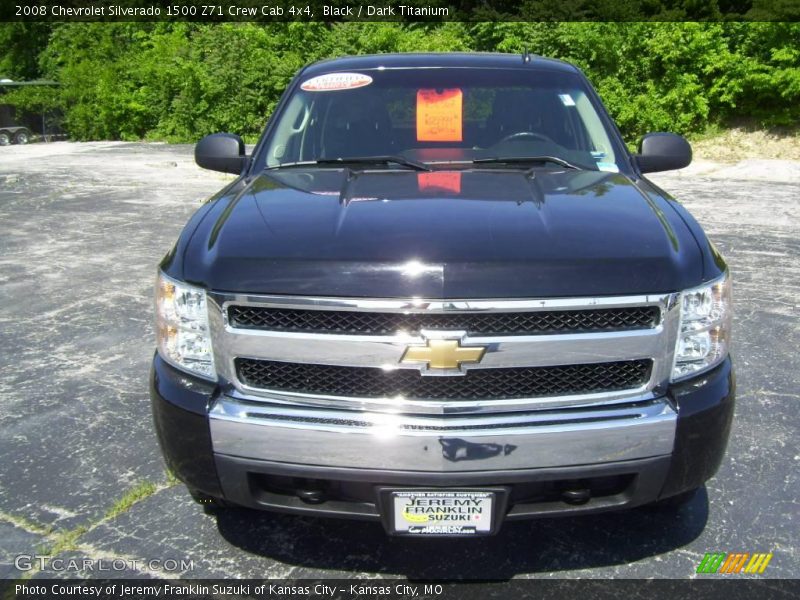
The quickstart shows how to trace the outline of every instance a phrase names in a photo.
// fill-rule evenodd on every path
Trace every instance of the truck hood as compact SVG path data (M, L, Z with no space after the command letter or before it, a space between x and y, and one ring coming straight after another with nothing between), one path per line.
M680 290L702 280L702 260L697 242L667 199L643 188L622 174L591 171L560 171L484 170L419 172L401 170L285 169L267 172L216 201L194 231L183 260L183 278L219 291L277 294L368 297L475 298L546 297L653 293Z

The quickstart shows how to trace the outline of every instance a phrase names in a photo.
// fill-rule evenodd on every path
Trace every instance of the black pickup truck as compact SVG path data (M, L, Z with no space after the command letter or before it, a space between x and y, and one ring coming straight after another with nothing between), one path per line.
M381 521L390 534L416 536L494 534L506 519L575 514L686 501L718 468L727 443L734 407L734 377L730 358L731 284L726 264L690 213L642 174L685 167L692 160L689 144L680 136L659 132L642 138L638 154L631 154L586 77L571 64L524 54L403 54L352 57L320 62L302 69L290 84L250 156L238 135L209 135L195 146L199 166L238 175L195 213L159 267L156 300L158 348L151 371L151 394L157 432L167 463L200 503L215 507L234 506Z

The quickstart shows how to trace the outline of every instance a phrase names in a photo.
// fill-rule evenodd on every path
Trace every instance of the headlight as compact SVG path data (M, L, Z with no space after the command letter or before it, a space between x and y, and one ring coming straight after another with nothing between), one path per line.
M707 370L722 362L728 354L731 340L732 305L731 280L727 271L723 277L709 284L681 292L681 317L680 329L675 350L675 359L672 377L673 382Z
M166 361L177 367L210 380L216 380L216 375L208 323L206 293L203 289L173 280L159 272L156 284L156 322L158 351Z

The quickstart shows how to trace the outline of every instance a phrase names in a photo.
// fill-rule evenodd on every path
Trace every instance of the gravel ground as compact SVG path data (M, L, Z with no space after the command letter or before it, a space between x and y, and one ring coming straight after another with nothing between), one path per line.
M201 201L222 186L225 177L195 168L189 146L113 143L58 143L0 148L0 453L3 458L0 485L0 577L15 577L14 556L36 552L66 557L138 559L140 566L120 574L137 577L159 574L150 559L192 560L192 567L161 575L188 577L342 577L373 576L424 578L601 577L690 577L706 551L775 552L765 577L799 578L798 535L800 366L796 349L800 343L800 162L748 160L733 166L701 162L680 173L653 176L656 182L684 201L726 256L734 274L737 307L735 356L738 372L737 416L726 460L719 473L688 507L670 515L645 509L566 520L541 520L506 524L499 536L466 542L389 539L378 524L304 518L232 510L216 516L205 515L181 487L167 480L152 428L146 376L153 349L151 294L155 266ZM46 568L33 577L93 575L90 571L57 574ZM109 513L119 499L139 501Z

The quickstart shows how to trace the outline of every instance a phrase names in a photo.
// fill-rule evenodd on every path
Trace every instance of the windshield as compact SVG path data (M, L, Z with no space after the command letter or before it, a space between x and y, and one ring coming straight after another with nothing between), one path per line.
M488 164L561 168L566 164L594 170L618 171L619 152L582 79L573 73L522 69L450 68L415 68L411 69L374 69L304 78L282 110L261 153L261 168L320 161L329 166L342 165L333 160L376 157L401 157L427 165ZM404 168L402 163L383 160L380 165L385 168ZM503 164L502 159L517 159Z

